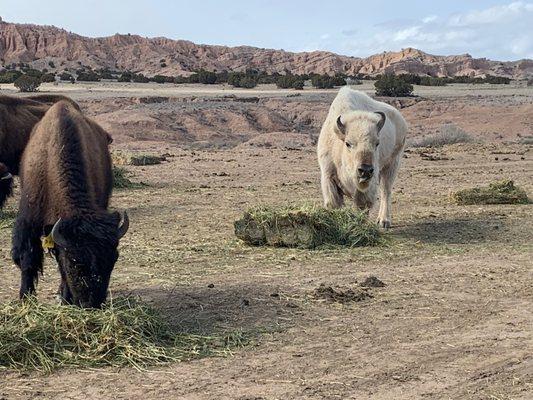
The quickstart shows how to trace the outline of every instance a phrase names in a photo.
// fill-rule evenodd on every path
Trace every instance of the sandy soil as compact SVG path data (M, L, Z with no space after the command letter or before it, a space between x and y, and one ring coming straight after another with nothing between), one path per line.
M207 358L138 372L131 370L60 370L47 377L32 373L0 372L0 399L132 399L380 399L531 399L533 391L533 232L532 205L510 206L455 206L449 200L450 191L489 183L497 179L510 178L533 195L533 159L530 146L502 141L484 127L517 118L517 111L531 113L532 92L516 97L505 89L497 95L476 93L466 99L479 109L476 123L484 143L448 146L433 152L435 162L412 148L406 155L395 189L393 223L386 245L368 249L304 250L247 247L234 238L232 224L248 206L264 203L277 204L292 201L320 201L319 172L314 153L315 121L292 130L255 127L236 142L229 130L220 139L231 138L232 146L225 150L184 148L182 144L158 136L156 141L140 140L123 135L114 147L172 154L165 163L149 167L128 167L135 179L149 185L142 189L115 191L112 207L127 210L133 223L121 246L121 256L113 275L111 289L114 294L134 293L153 303L177 328L202 333L217 333L240 329L254 335L253 344L226 358ZM421 105L420 101L403 109L418 135L437 127L446 118L466 124L471 115L454 106L464 100L460 93L455 100L441 96L427 97L428 117L408 110ZM356 289L369 274L380 278L387 286L369 289L372 297L340 304L316 299L315 292L322 283L337 290ZM19 275L9 258L10 227L2 227L0 235L0 302L17 297ZM41 299L51 302L59 280L54 265L49 261L38 288ZM281 113L295 99L277 93L263 103L230 103L264 106ZM112 104L108 95L80 101L88 112L97 115ZM329 92L301 100L301 104L315 104L317 114L333 95ZM116 105L148 110L153 106L134 99L115 99ZM502 124L498 129L505 140L516 140L516 132ZM518 124L523 135L532 134L532 120L526 118ZM481 114L485 106L501 110ZM8 206L13 210L16 198Z

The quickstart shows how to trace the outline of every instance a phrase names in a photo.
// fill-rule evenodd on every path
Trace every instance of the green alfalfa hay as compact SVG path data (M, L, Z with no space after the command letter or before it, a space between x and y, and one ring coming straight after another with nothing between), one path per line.
M275 246L312 248L324 245L337 245L351 247L377 245L380 241L380 232L376 224L369 221L365 212L348 207L336 209L328 209L311 204L289 205L274 207L265 205L252 208L245 213L243 218L235 223L235 229L237 236L249 244L260 245L270 245ZM283 238L285 229L298 229L298 227L305 227L312 237L307 241L299 243L286 243L281 239L273 241L268 238ZM258 240L252 240L246 235L247 229L252 225L263 230L263 237Z
M513 180L504 180L492 183L485 187L481 187L461 190L452 194L452 200L461 205L479 205L502 204L528 204L529 200L526 192L519 187L515 186Z
M98 310L42 303L31 297L22 301L11 302L0 305L0 369L35 370L47 373L59 367L91 368L98 367L131 367L141 370L151 366L209 356L221 356L231 353L231 350L246 344L247 337L239 332L220 336L204 336L186 333L175 333L155 310L138 299L128 298L121 298L109 301L103 308Z
M113 187L117 189L133 189L138 188L143 186L142 184L133 182L127 177L131 174L124 168L122 167L113 166L112 170L113 174Z
M145 166L161 164L165 159L165 157L152 154L139 154L117 151L112 153L112 159L114 164L117 165Z

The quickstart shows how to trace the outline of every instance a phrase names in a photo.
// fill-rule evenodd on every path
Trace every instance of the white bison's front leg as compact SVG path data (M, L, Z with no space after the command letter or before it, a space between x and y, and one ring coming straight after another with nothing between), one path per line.
M378 223L383 229L388 229L391 227L392 189L399 163L399 157L397 157L393 164L381 170L380 177L380 207L378 219Z
M344 198L331 174L326 172L322 172L321 177L321 184L324 203L325 208L341 208L344 204Z

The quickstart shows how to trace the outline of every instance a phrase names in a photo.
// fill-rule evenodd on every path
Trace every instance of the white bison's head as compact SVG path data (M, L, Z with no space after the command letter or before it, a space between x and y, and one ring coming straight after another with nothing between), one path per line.
M343 151L343 167L346 173L355 181L359 191L366 192L373 177L379 174L379 154L378 150L379 142L379 134L385 123L386 117L383 112L352 111L339 116L336 121L334 129L339 139L344 142Z

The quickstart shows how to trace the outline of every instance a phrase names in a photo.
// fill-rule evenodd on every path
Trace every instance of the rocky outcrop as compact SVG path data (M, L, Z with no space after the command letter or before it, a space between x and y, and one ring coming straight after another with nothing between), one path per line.
M468 75L479 76L489 74L514 78L524 78L533 76L533 61L500 62L473 58L469 54L454 56L435 56L410 48L395 52L387 52L364 58L349 57L322 51L294 53L281 50L263 49L245 46L231 47L194 44L189 41L164 38L147 38L136 35L117 35L100 38L87 38L56 27L9 23L0 21L0 62L4 65L23 62L40 69L46 68L60 71L70 68L78 68L82 65L94 68L105 68L141 72L147 75L186 75L197 69L241 71L251 67L269 72L316 73L334 74L341 72L351 74L361 73L373 75L387 72L425 74L440 76Z

